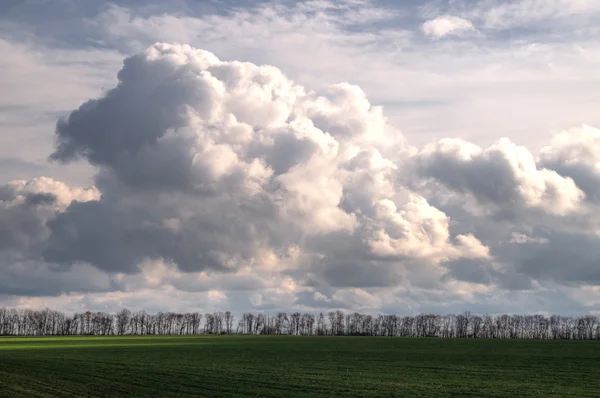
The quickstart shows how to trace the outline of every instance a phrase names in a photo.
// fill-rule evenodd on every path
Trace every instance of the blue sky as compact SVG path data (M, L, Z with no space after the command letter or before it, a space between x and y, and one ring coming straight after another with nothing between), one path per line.
M11 193L0 208L0 231L16 244L0 248L8 281L0 285L0 304L34 306L46 301L67 309L84 305L112 309L124 305L160 308L162 303L186 310L191 299L234 309L300 308L333 308L410 312L441 310L595 312L600 300L595 266L597 238L595 186L597 182L600 87L600 4L594 0L448 1L185 1L139 1L11 0L0 3L0 183ZM222 232L228 243L213 242L198 225L187 232L200 238L196 245L210 251L211 241L240 264L236 272L209 264L207 253L197 253L198 269L184 265L189 257L168 246L169 258L147 247L113 260L129 271L110 268L91 253L58 251L69 242L59 229L65 222L82 229L82 214L139 214L147 200L153 214L164 211L171 230L184 218L174 208L188 206L187 192L164 201L168 189L158 181L186 179L171 146L146 158L112 163L123 148L106 149L123 135L148 122L142 117L157 108L130 93L142 106L127 124L119 124L119 113L84 114L84 128L69 122L57 135L56 123L89 100L101 98L115 88L125 58L143 53L156 42L185 44L210 52L224 62L236 61L274 66L291 81L282 84L329 98L333 105L324 114L368 127L364 143L338 137L323 115L309 118L328 138L318 138L319 145L337 145L340 151L353 145L369 153L368 167L351 179L367 185L353 187L338 170L325 188L307 183L297 173L260 183L267 198L286 201L284 218L252 218L252 228L297 228L299 233L240 249L238 239L250 239L234 229ZM276 153L257 158L277 175L285 162L298 160L307 170L312 163L302 157L306 148L283 140ZM299 199L266 187L276 182L297 193L323 192L311 206L320 216L299 216ZM197 216L212 212L250 217L239 201L217 211L207 198L187 210ZM30 209L16 199L33 193L50 193L58 198L54 206ZM369 243L356 262L335 251L362 237ZM252 267L271 255L299 263L278 271ZM359 93L330 87L338 82L359 86L375 110L362 116ZM556 249L577 258L574 278L557 262ZM91 244L120 253L102 238L114 225L90 234ZM259 130L265 125L237 107L230 114ZM371 259L385 242L396 250L394 260ZM237 160L252 164L247 158L258 141L246 148L231 144ZM77 157L56 153L57 136L75 149ZM225 159L231 152L219 152L210 169L213 177ZM1 222L20 223L25 226L37 225L16 233ZM349 207L352 200L371 204L359 212ZM238 198L229 185L218 186L224 196ZM150 300L156 290L169 291L168 299ZM86 208L69 207L72 199L90 201ZM204 148L200 137L206 127L196 127L195 145ZM325 250L312 240L314 233L330 244ZM135 220L132 230L150 223L151 219ZM346 231L330 229L333 222L348 226ZM203 285L205 279L215 278L214 289ZM30 287L49 279L48 289ZM399 226L414 232L398 237ZM379 174L387 161L392 174ZM162 51L184 54L189 50L178 48ZM105 198L125 196L118 204ZM94 185L96 192L76 190ZM386 278L395 282L388 285L377 282ZM387 135L376 136L383 124ZM152 68L148 54L143 67ZM368 198L356 192L370 189ZM193 130L190 120L182 124Z

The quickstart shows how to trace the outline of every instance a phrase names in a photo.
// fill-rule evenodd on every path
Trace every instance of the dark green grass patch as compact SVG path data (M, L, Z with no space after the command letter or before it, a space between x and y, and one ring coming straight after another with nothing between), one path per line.
M420 339L352 337L232 336L165 336L161 337L98 337L0 338L0 396L148 396L263 397L371 397L396 396L459 397L463 396L514 397L600 397L600 341L471 340L453 339Z

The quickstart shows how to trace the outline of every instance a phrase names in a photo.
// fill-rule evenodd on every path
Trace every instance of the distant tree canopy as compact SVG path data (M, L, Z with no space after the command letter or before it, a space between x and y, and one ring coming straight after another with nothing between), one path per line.
M469 313L444 315L422 314L416 316L374 315L337 311L315 314L295 312L290 314L282 312L272 315L243 313L236 324L234 315L230 311L201 314L197 312L187 313L162 312L150 315L144 311L132 312L125 308L116 314L89 311L68 316L61 312L50 310L10 309L0 308L0 336L99 335L186 335L209 334L325 335L332 336L383 336L406 337L533 339L564 339L583 340L600 339L600 322L596 316L567 317L555 315L548 317L541 315L473 315Z

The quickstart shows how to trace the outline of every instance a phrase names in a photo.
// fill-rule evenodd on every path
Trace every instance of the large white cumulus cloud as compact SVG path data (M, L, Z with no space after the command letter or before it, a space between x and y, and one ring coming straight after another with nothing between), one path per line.
M125 60L116 86L97 99L89 100L56 124L57 145L51 158L64 163L82 158L98 168L94 189L79 189L43 177L29 182L16 181L0 187L0 253L14 284L27 284L26 272L38 279L61 271L65 285L55 284L46 294L82 291L111 292L115 298L162 287L174 292L203 292L205 299L233 303L238 299L258 308L331 305L350 295L369 298L367 307L393 308L411 288L434 291L443 296L469 299L506 288L532 289L545 279L560 284L565 273L557 271L558 263L545 273L537 262L548 258L547 245L573 241L567 229L549 233L563 222L576 233L589 234L589 224L582 229L581 220L594 210L597 153L593 150L599 131L587 127L574 139L561 135L536 158L531 152L504 139L486 149L455 139L445 139L419 149L410 146L360 88L346 83L336 84L320 95L294 83L276 68L235 61L222 61L209 52L184 45L158 44ZM0 293L18 294L27 290L9 289L0 283ZM590 276L591 261L576 268ZM497 228L490 227L490 220L503 221ZM512 283L521 277L526 283Z
M381 108L372 106L360 88L347 84L335 84L326 96L319 96L293 83L274 67L218 60L212 53L182 45L157 44L143 53L127 59L119 75L119 84L100 99L88 101L57 125L58 147L52 157L65 162L80 156L101 167L97 182L104 196L99 201L76 204L48 224L53 231L45 254L46 260L71 263L85 261L105 269L134 272L137 264L145 258L163 258L188 271L215 268L227 271L260 260L261 252L287 250L309 239L328 239L328 234L341 233L356 237L370 256L421 258L433 261L485 252L475 237L458 237L455 243L449 233L446 216L414 193L408 198L393 182L394 161L382 155L393 151L398 158L406 150L401 135L387 124ZM332 255L326 251L314 254L326 259Z

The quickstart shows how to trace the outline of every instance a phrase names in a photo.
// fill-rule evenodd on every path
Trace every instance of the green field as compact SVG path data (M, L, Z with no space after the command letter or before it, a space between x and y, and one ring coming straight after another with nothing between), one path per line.
M160 337L98 337L0 338L0 396L122 396L291 397L332 397L420 396L437 397L457 396L524 397L572 396L595 397L600 396L600 341L473 340L451 339L414 339L373 337L217 336Z

